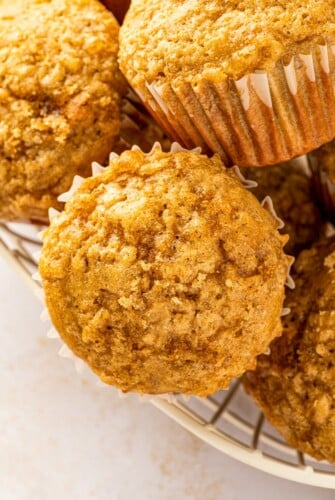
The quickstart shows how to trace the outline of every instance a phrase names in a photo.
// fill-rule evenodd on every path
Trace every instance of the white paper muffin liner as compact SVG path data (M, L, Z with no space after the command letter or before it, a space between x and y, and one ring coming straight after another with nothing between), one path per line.
M330 39L322 45L317 45L309 54L297 54L287 63L282 57L270 71L256 71L236 80L230 78L214 81L203 79L194 84L179 82L149 82L135 90L158 122L170 137L186 147L200 146L204 152L218 152L227 166L237 164L241 166L264 166L286 161L315 149L335 137L335 94L334 90L335 70L335 46Z
M81 375L87 369L91 371L89 367L82 359L75 355L63 341L55 328L51 326L47 333L47 338L60 341L61 346L57 354L61 357L73 361L76 372ZM83 177L75 176L71 188L66 192L60 195L58 199L65 203L69 201L85 180ZM135 393L142 402L152 401L156 398L163 398L170 402L175 402L177 394L164 394L156 395ZM262 205L273 217L277 224L277 229L283 228L284 224L282 220L276 215L271 198L268 196L263 200ZM257 186L256 182L251 180L245 179L236 165L232 169L245 188L251 189ZM185 148L174 141L171 146L170 153L187 152L191 152L201 154L201 148L198 147L191 150ZM53 325L46 306L42 287L38 298L43 302L45 308L41 314L41 321L46 322ZM294 257L289 257L289 262L286 281L285 285L290 288L294 288L294 282L290 274L291 267L294 261ZM105 383L99 378L97 381L97 387L107 387L115 389L119 396L123 398L132 393L125 393L119 389ZM109 167L104 167L95 162L92 165L92 176L99 176ZM49 221L55 223L62 213L52 208L49 211ZM150 155L156 149L162 150L160 143L156 142L153 146L151 151L146 155ZM284 307L281 312L281 316L289 315L290 309ZM43 282L38 272L31 277L36 281ZM41 250L33 255L38 263L41 255ZM189 401L190 395L178 394L178 398L179 396ZM114 152L109 156L112 160L119 156ZM136 144L130 149L135 150L141 150ZM42 241L45 230L38 234ZM268 347L264 354L269 356L270 350Z

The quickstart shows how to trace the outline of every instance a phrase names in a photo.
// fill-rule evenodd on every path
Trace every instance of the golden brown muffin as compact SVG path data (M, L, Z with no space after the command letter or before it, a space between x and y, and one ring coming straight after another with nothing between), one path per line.
M0 1L0 179L0 219L46 219L48 207L57 205L56 197L70 187L74 174L89 175L92 160L105 161L119 132L120 122L120 95L125 85L117 65L118 37L118 24L112 15L96 0L33 0L28 2L14 1L10 6L4 1Z
M297 289L288 292L285 306L291 307L291 313L283 319L284 332L282 337L272 342L270 356L259 356L256 370L247 374L245 385L247 390L259 404L268 420L285 438L290 444L318 459L325 459L331 462L335 462L335 325L335 239L329 239L315 245L310 249L302 252L295 264L293 275Z
M257 187L251 190L260 202L267 196L271 197L276 212L279 218L283 220L284 225L280 232L289 235L289 240L285 246L285 250L288 254L297 256L302 249L310 247L312 243L319 239L323 225L323 222L320 210L317 204L314 186L309 172L300 165L294 162L288 162L280 165L263 168L249 168L241 169L243 176L249 179L257 182Z
M320 148L312 152L309 156L310 164L317 195L326 215L332 223L335 223L335 141L331 141Z
M242 185L232 170L226 170L217 156L210 159L194 152L164 153L157 147L147 156L139 150L125 152L118 158L111 158L109 167L99 176L86 179L45 234L40 269L48 308L54 325L63 339L77 356L85 360L104 382L115 385L125 391L155 394L180 392L190 394L206 395L225 387L232 379L255 365L255 357L266 350L271 340L282 332L280 319L289 259L281 250L287 239L276 232L277 222Z
M226 162L244 166L260 166L278 163L303 154L332 139L335 135L335 118L333 112L335 101L332 85L335 69L335 57L331 49L335 39L335 0L289 0L282 2L271 0L254 1L184 0L133 0L120 33L120 66L128 80L171 137L189 147L196 146L219 153Z
M111 11L112 11L116 18L119 22L121 24L128 9L130 4L130 0L101 0L102 3Z

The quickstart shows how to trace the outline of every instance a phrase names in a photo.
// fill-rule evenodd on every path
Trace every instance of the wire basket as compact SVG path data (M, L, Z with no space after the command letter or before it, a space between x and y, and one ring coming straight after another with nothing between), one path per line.
M222 391L206 398L176 396L169 400L157 397L151 400L152 404L204 441L218 449L227 455L253 467L280 477L315 486L335 489L335 467L326 462L318 462L286 444L282 437L268 424L263 415L252 401L244 392L239 379L233 382L228 390ZM42 294L41 285L32 279L32 275L37 271L37 261L34 255L40 248L41 244L37 234L42 228L27 224L0 224L0 253L16 270L27 282L37 295Z

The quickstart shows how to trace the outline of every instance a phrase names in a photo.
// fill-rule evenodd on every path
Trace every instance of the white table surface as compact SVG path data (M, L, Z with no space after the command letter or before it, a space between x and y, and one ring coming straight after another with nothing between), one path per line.
M89 374L79 377L70 361L57 356L58 341L45 339L47 325L40 322L41 305L23 281L0 258L0 500L129 500L170 500L188 499L203 500L296 500L335 500L335 491L314 488L275 478L231 459L195 438L149 404L139 402L136 398L128 397L121 400L113 390L97 387L95 378Z

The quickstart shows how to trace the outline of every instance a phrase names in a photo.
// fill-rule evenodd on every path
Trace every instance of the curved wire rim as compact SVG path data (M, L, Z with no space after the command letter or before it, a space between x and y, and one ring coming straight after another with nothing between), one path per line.
M207 424L203 424L187 413L175 404L160 398L155 398L150 402L156 407L180 425L210 445L227 455L245 464L278 477L300 483L325 488L335 489L335 474L330 472L326 472L314 470L312 466L300 464L299 466L294 466L259 450L250 448L239 443L234 439L230 439ZM291 449L296 453L298 451Z

